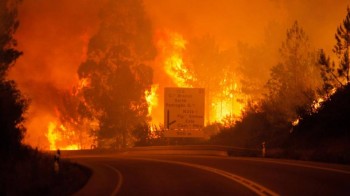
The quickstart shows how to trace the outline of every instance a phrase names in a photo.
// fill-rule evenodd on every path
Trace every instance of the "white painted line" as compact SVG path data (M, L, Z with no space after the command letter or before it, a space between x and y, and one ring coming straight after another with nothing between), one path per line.
M298 163L287 162L272 160L253 159L246 158L232 158L238 160L243 160L259 162L271 163L283 165L286 165L300 167L308 168L322 170L334 172L346 174L350 174L350 171L338 169L330 168L326 167L316 166L306 164Z
M255 193L260 196L278 196L280 195L271 190L259 184L247 179L232 173L226 172L226 171L210 167L196 164L189 163L176 161L161 160L157 159L141 158L126 158L125 156L125 159L131 159L142 160L160 162L174 164L191 167L198 169L204 170L210 172L220 175L236 182L246 187Z
M115 188L111 194L111 196L116 196L120 190L123 182L123 177L120 171L113 167L107 164L105 164L105 166L113 170L118 176L118 182Z

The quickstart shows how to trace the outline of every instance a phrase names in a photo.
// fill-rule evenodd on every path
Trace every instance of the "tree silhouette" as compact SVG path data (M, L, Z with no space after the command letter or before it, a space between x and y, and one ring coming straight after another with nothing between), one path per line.
M80 78L89 80L90 85L84 88L82 94L84 100L93 116L95 116L100 122L100 130L96 132L100 142L105 139L114 139L120 144L125 146L132 137L132 129L141 123L147 121L147 103L144 97L145 90L150 88L152 83L153 73L151 67L146 63L155 57L155 48L152 41L152 33L150 23L146 17L140 0L123 1L121 0L110 0L101 13L101 24L100 29L96 35L91 38L89 44L87 61L80 65L78 72Z
M319 58L319 63L321 67L321 73L324 83L324 89L328 94L333 88L343 87L350 82L350 60L349 56L350 44L350 9L348 6L347 10L347 14L342 24L338 27L335 35L336 43L333 49L333 51L336 55L338 59L338 65L333 61L331 64L330 59L323 50L320 51Z
M335 35L336 40L336 44L334 47L333 52L336 54L340 61L339 64L340 65L338 69L337 68L337 72L340 78L344 78L346 84L349 83L350 79L349 70L350 72L350 61L349 57L350 39L350 9L348 6L347 10L347 14L343 22L337 29L337 31Z
M23 98L14 81L8 80L6 78L9 68L13 66L16 60L23 53L15 49L17 44L13 36L19 24L17 17L17 6L20 1L0 1L0 128L0 154L7 154L16 151L21 145L21 141L24 135L25 129L22 124L24 120L23 114L27 108L28 103L26 99Z

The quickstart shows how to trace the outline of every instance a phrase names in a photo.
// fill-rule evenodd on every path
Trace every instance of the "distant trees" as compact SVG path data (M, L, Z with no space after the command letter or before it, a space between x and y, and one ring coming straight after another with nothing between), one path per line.
M102 21L98 33L90 39L89 45L87 61L81 64L78 71L79 77L88 80L89 85L83 88L82 94L86 107L90 113L98 119L100 123L100 130L96 132L100 142L105 139L115 139L119 145L125 146L132 138L132 134L131 130L139 124L143 124L147 120L147 103L144 96L146 89L150 89L152 83L153 73L151 67L146 63L154 58L156 51L152 41L152 34L150 22L145 15L141 0L121 1L123 0L110 0L101 12L101 17Z
M27 108L28 104L27 100L23 98L20 92L17 88L15 82L6 78L8 71L14 64L17 58L21 57L22 53L16 49L17 44L13 36L19 24L17 17L17 6L20 2L16 0L5 0L0 2L0 153L5 154L13 152L20 147L25 131L23 124L24 119L23 115Z

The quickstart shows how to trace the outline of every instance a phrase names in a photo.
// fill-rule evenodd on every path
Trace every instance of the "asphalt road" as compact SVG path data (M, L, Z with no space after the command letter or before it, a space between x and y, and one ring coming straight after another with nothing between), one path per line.
M143 151L126 152L117 154L93 155L70 155L68 158L91 168L94 173L85 187L75 195L193 195L306 195L350 195L350 166L345 165L327 164L311 162L255 158L226 157L219 153L203 155L203 153L195 153L199 150L188 151L186 153L182 152L178 153L163 151L160 154L153 150L151 154Z

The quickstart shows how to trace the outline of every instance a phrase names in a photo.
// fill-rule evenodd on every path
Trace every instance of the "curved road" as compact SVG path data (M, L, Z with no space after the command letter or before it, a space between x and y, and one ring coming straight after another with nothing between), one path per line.
M69 158L92 169L94 173L85 187L75 195L197 195L350 195L350 166L344 165L328 164L309 162L283 160L254 158L247 158L216 156L198 155L193 151L190 155L178 154L133 152L131 153L126 153L103 155L96 155L70 156Z

